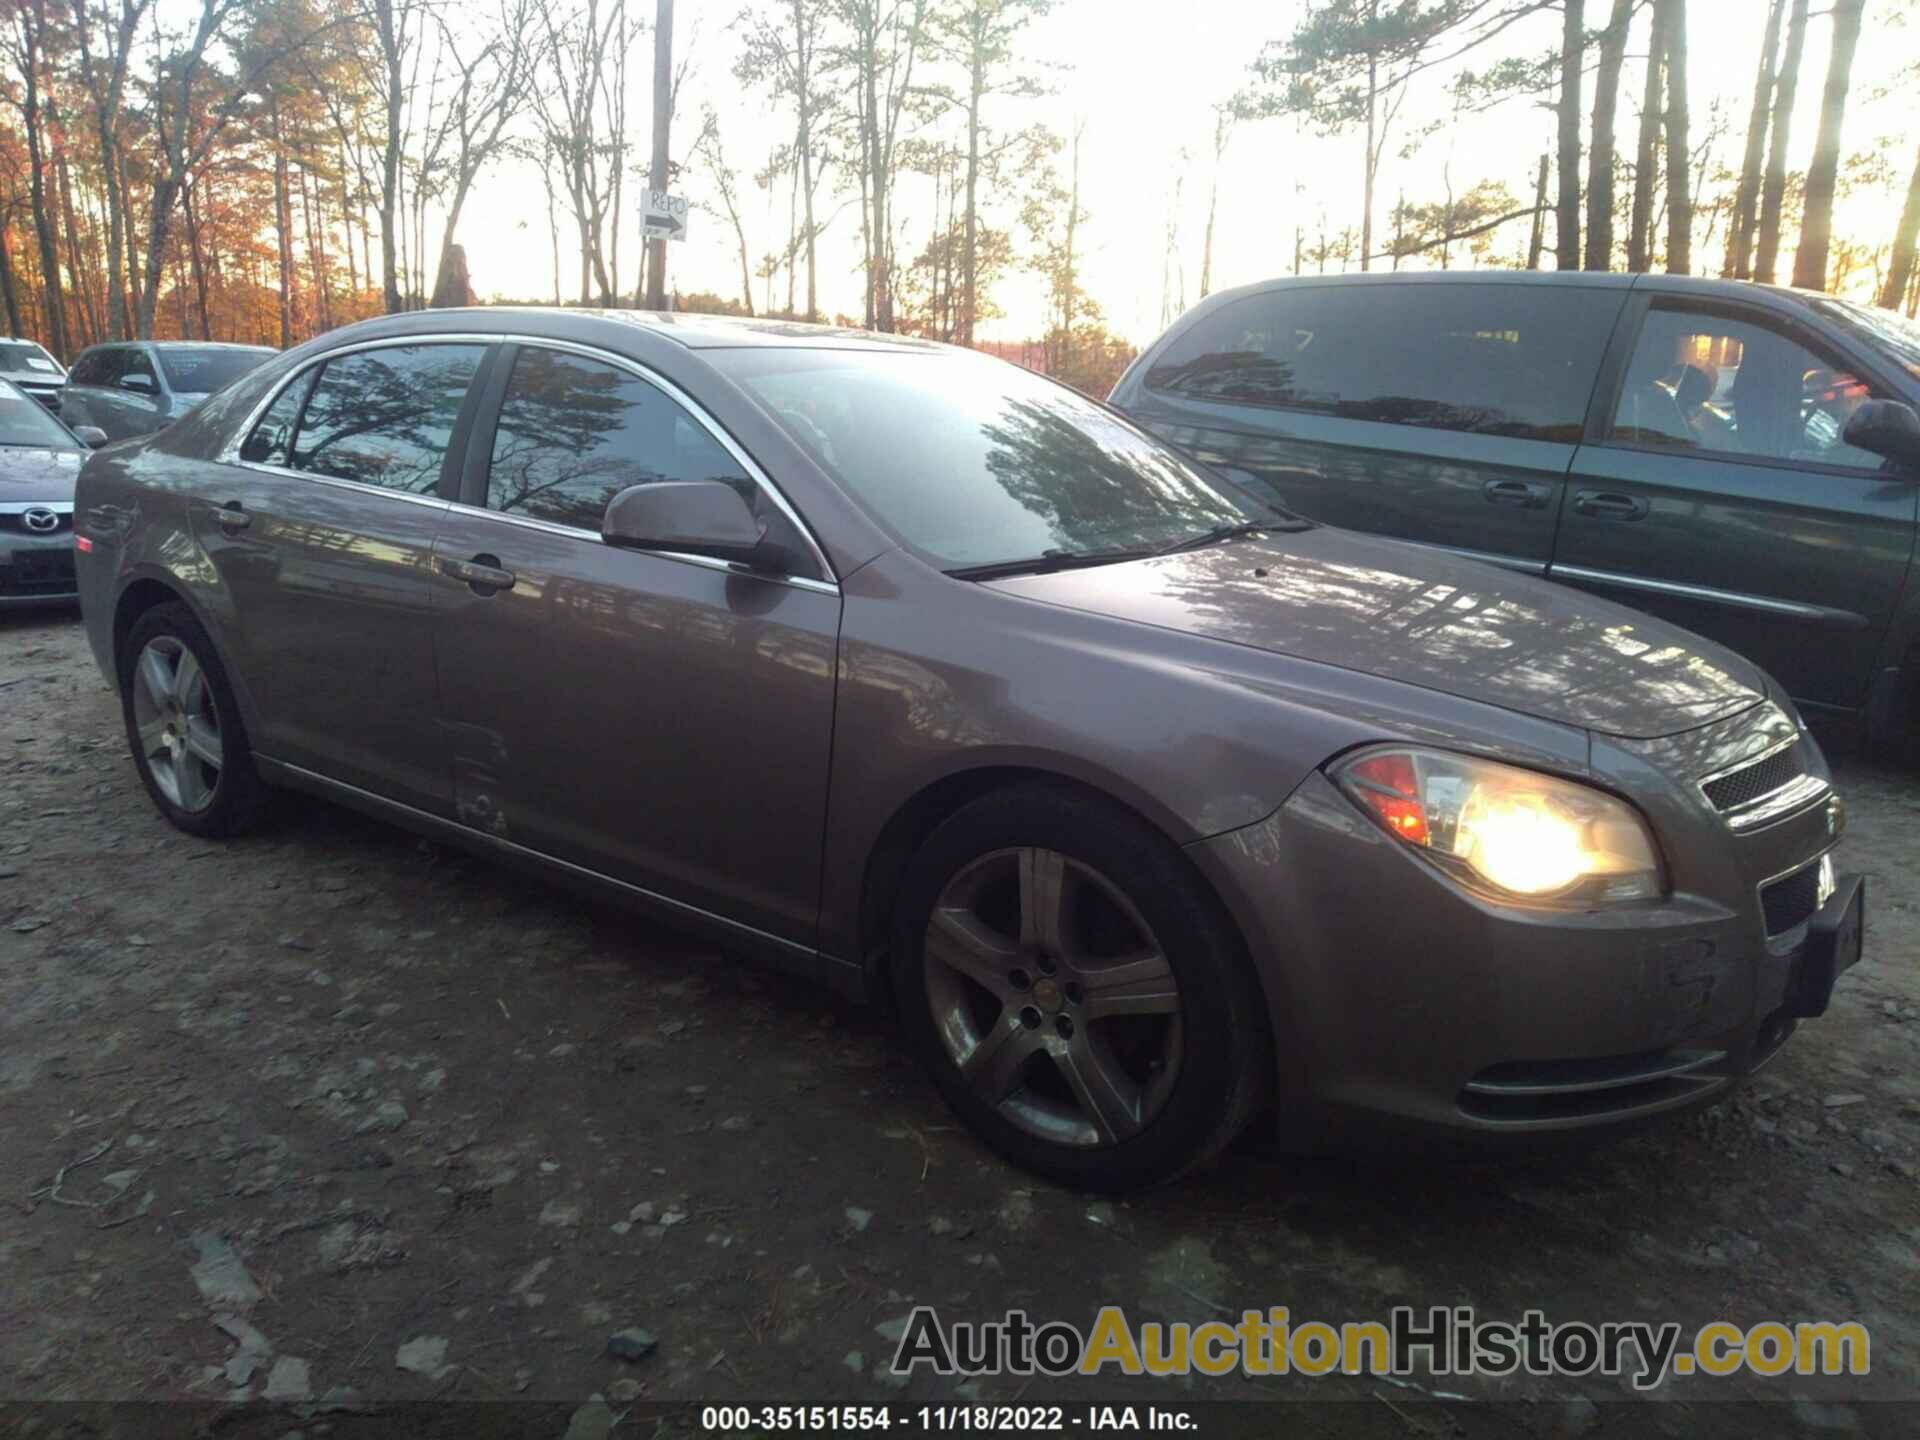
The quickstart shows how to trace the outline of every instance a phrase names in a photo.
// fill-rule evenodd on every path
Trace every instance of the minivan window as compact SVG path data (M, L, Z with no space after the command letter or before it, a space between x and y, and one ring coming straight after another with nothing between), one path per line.
M116 346L89 351L80 356L68 377L68 383L76 385L97 386L110 386L113 382L120 352Z
M210 347L170 346L159 351L161 365L170 388L178 394L210 394L255 369L269 356L264 352Z
M291 449L291 468L375 486L419 494L433 493L465 396L485 350L478 344L422 344L386 347L351 353L327 362L315 387Z
M736 460L671 398L633 373L595 360L543 348L520 348L500 410L492 448L486 506L598 533L608 502L624 488L658 481L721 480L732 484L753 504L757 489Z
M1614 441L1788 462L1882 469L1883 458L1846 444L1841 437L1851 412L1873 394L1862 378L1769 326L1692 309L1656 307L1647 315L1623 384L1610 433Z
M1017 367L980 357L839 351L737 349L707 351L715 364L749 390L800 448L909 543L950 567L990 564L1059 552L1078 553L1162 546L1219 526L1281 518L1275 509L1213 481L1186 460L1092 400Z
M1606 341L1621 304L1621 291L1593 287L1475 284L1304 284L1287 284L1225 304L1177 335L1153 361L1144 378L1151 389L1204 401L1305 411L1348 419L1578 443Z

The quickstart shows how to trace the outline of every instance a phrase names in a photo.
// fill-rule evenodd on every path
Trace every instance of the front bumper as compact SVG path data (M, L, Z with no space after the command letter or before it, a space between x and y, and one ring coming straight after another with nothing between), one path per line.
M1579 913L1510 908L1470 894L1365 818L1323 775L1315 774L1268 820L1188 847L1240 920L1265 985L1281 1068L1279 1118L1283 1138L1303 1148L1353 1148L1381 1135L1397 1143L1419 1136L1481 1141L1626 1123L1716 1098L1778 1051L1800 1016L1810 918L1769 937L1758 897L1761 884L1818 861L1836 842L1827 805L1818 805L1769 827L1762 838L1738 843L1709 816L1696 837L1716 852L1704 870L1716 881L1705 894L1677 862L1674 894L1657 904Z

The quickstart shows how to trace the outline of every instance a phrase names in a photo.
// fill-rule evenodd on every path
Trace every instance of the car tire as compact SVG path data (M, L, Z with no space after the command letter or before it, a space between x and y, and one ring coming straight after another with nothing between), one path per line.
M176 828L201 838L219 838L239 833L257 816L266 791L255 769L245 729L225 670L206 630L182 603L158 604L137 617L118 659L123 716L136 767L157 808Z
M1237 930L1209 887L1172 842L1117 804L1073 787L1036 785L996 792L969 803L936 827L910 862L894 912L890 949L894 996L907 1043L956 1113L995 1150L1029 1170L1078 1189L1121 1193L1169 1181L1213 1159L1243 1129L1271 1089L1272 1051L1260 993Z

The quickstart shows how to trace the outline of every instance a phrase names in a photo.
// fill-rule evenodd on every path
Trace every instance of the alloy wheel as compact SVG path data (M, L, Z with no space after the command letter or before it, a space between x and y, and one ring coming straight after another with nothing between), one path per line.
M1054 1143L1091 1147L1119 1144L1142 1131L1163 1110L1181 1066L1183 1040L1181 999L1171 963L1139 909L1101 872L1054 849L996 849L964 866L945 885L931 913L923 947L927 997L937 1033L963 1079L975 1093L1026 1132Z
M155 783L168 800L184 812L199 813L211 805L226 758L220 724L209 680L194 653L177 637L162 634L147 641L134 668L133 717L141 751Z

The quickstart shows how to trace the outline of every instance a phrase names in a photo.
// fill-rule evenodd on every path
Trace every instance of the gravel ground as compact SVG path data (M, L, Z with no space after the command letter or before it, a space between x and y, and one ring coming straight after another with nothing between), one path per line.
M0 1401L283 1400L268 1434L350 1432L353 1416L411 1399L516 1400L557 1438L586 1400L953 1400L952 1380L884 1381L890 1326L919 1301L974 1319L1016 1308L1085 1325L1100 1303L1123 1302L1137 1318L1201 1319L1282 1303L1299 1319L1372 1317L1397 1304L1472 1304L1483 1316L1758 1321L1857 1317L1873 1328L1873 1374L1864 1378L1672 1380L1648 1403L1605 1377L1428 1380L1468 1399L1440 1405L1374 1378L976 1383L962 1397L1150 1401L1313 1399L1278 1417L1330 1435L1750 1434L1810 1427L1912 1435L1920 1389L1920 1093L1914 1063L1920 1043L1920 786L1914 773L1841 765L1853 821L1843 860L1871 877L1868 956L1773 1065L1733 1102L1604 1147L1491 1164L1299 1162L1250 1140L1218 1170L1172 1190L1115 1205L1052 1188L1008 1167L960 1132L875 1016L619 912L322 804L288 799L259 832L229 844L198 842L169 830L145 799L75 616L0 615ZM608 1338L636 1327L657 1342L640 1359L612 1359ZM50 1411L14 1411L52 1434Z

